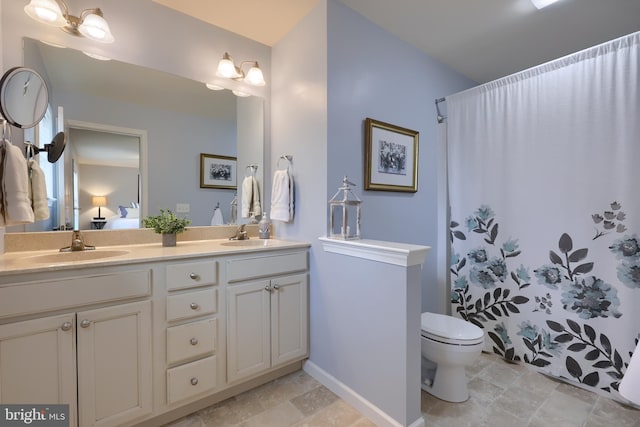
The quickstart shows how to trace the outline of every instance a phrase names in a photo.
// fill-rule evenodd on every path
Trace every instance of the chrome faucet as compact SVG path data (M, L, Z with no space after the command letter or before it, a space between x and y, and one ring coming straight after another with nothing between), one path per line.
M91 250L95 250L95 246L85 244L79 230L74 230L72 236L71 246L60 248L60 252L80 251Z
M248 240L249 238L247 234L247 231L245 231L245 224L240 224L242 225L239 225L236 231L236 235L232 237L230 237L230 240Z

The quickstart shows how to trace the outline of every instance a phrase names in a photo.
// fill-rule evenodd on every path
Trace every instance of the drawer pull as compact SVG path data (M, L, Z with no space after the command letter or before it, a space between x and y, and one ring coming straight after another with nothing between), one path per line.
M197 338L192 338L190 339L190 343L193 347L194 346L198 345L199 342Z
M91 322L89 320L85 319L80 322L80 326L83 328L86 328L90 326Z
M268 285L264 287L264 290L268 292L271 292L271 287Z
M191 385L195 386L196 385L198 384L198 379L196 377L192 377L190 381Z
M192 273L189 274L189 277L193 280L199 280L200 278L201 277L197 274L192 272Z
M67 331L71 330L72 326L72 323L70 322L64 322L61 326L62 331Z
M192 310L196 310L199 309L199 305L197 303L193 302L191 304L190 302L190 307Z
M278 284L274 284L273 287L273 289L277 291L278 289L279 291L279 286Z

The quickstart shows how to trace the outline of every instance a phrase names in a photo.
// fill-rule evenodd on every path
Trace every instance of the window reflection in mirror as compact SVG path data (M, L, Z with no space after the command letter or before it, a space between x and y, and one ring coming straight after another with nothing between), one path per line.
M83 165L83 161L67 147L64 157L53 166L51 198L57 207L58 217L52 217L52 225L36 224L6 231L49 230L65 224L74 226L73 192L71 158L78 162L78 217L81 230L91 228L93 217L97 217L98 207L91 205L91 195L107 196L107 206L100 207L102 217L120 215L119 206L131 206L133 201L140 203L140 216L157 214L160 208L175 210L177 204L189 204L189 212L185 214L192 220L192 225L210 225L214 207L220 204L225 223L230 220L230 204L235 194L234 190L205 189L199 188L199 154L204 153L238 158L237 168L240 182L246 165L257 163L259 167L257 175L261 188L263 181L263 100L255 97L238 99L229 90L209 91L203 83L116 61L98 61L71 49L60 49L29 39L24 39L24 65L39 71L50 88L50 108L55 114L63 106L65 127L69 146L73 147L77 139L69 129L69 123L77 122L147 131L147 153L141 153L139 172L140 176L140 194L133 198L129 195L99 194L103 190L87 188L83 182L83 169L93 170L94 185L97 177L104 189L116 181L119 173L111 171L99 173L98 169L109 167L100 164ZM56 173L55 168L67 169ZM60 176L59 183L55 182L55 176ZM51 117L54 124L58 117Z

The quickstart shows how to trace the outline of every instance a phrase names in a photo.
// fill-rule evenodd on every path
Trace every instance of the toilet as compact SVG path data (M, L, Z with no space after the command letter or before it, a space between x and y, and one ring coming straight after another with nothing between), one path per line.
M465 402L469 397L465 367L474 361L480 354L484 346L484 333L482 329L464 320L450 316L426 312L421 314L422 377L421 382L423 390L440 399L451 402Z

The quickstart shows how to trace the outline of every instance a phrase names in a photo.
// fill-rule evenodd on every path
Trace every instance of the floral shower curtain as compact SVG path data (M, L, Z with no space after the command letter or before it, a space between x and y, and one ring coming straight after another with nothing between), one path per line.
M562 377L618 399L617 389L640 335L640 33L636 33L517 74L447 97L447 125L451 258L450 264L452 313L484 329L485 349L509 360L529 363L552 375Z

